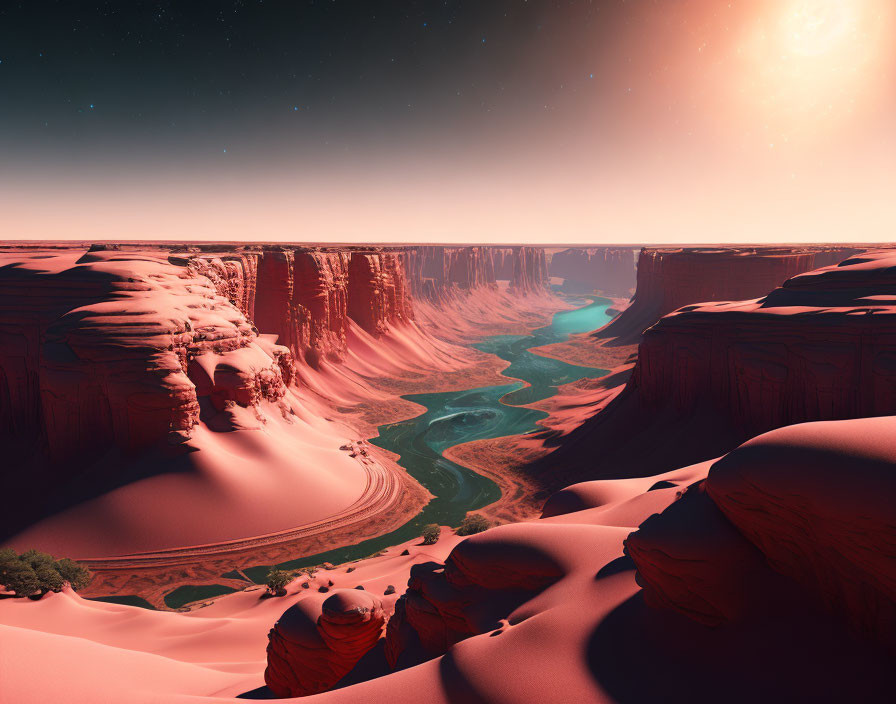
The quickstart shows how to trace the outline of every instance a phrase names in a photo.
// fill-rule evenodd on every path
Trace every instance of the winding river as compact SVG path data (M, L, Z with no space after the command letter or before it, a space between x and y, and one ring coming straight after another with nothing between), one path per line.
M520 407L554 395L558 386L584 378L595 378L606 374L606 370L578 366L533 354L531 348L566 340L570 334L595 330L611 320L607 311L612 302L602 298L566 297L567 302L580 307L555 314L550 324L525 335L493 335L473 346L511 362L503 372L509 383L462 391L408 395L404 397L425 407L426 412L414 418L378 427L379 435L370 442L398 454L400 465L435 496L418 515L394 531L356 544L282 563L280 569L293 569L328 562L338 564L368 556L386 548L419 536L425 524L457 526L468 512L481 508L499 499L500 491L494 481L441 456L448 447L475 440L538 431L537 421L547 416L543 411ZM222 585L190 586L184 585L164 597L169 607L175 608L191 601L234 590ZM255 583L264 583L269 567L265 565L242 570Z

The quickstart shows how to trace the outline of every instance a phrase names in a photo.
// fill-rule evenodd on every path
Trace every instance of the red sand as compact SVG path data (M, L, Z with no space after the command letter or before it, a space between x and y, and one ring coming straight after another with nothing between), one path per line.
M288 607L298 607L277 629L316 651L294 663L293 672L331 676L371 643L369 629L380 628L379 609L390 618L379 656L348 675L359 683L305 699L312 702L474 702L510 704L537 702L634 702L879 701L892 691L896 596L893 417L794 425L759 436L725 455L678 469L673 457L692 444L708 452L707 438L679 423L683 409L664 410L630 433L652 453L652 468L615 470L637 477L586 482L563 489L546 502L542 519L501 526L462 541L445 530L436 546L405 544L367 560L291 583L284 598L262 598L260 587L218 599L184 615L90 602L67 591L35 601L0 598L0 700L24 704L53 701L129 704L223 702L262 685L269 630ZM452 359L452 346L436 340L424 344L413 320L392 321L389 333L376 332L377 323L402 308L380 298L382 315L346 328L345 357L340 366L310 365L300 392L288 388L289 358L248 328L238 308L214 299L216 288L199 281L199 309L224 318L201 327L218 340L247 340L213 353L230 357L219 384L216 363L198 360L215 412L204 418L177 382L169 410L194 434L187 444L223 433L234 441L212 443L191 454L208 458L206 485L226 496L228 487L247 492L227 461L252 447L239 438L283 431L286 423L305 423L301 441L323 454L329 443L327 429L346 426L325 416L331 387L339 401L357 407L363 381L382 375L409 380L422 366ZM885 326L892 314L892 256L880 253L795 279L762 301L696 306L663 319L654 340L690 320L697 326L742 317L778 331L827 321L851 342L864 323ZM559 439L574 463L535 466L556 482L601 462L615 446L586 436L591 410L608 402L598 420L620 404L608 379L589 388L552 400L553 418L536 444ZM836 395L813 407L802 405L803 385L786 386L789 411L867 412L888 397L865 385L858 396ZM880 335L862 339L857 368L885 376L891 367ZM829 338L795 345L813 361L828 361ZM460 317L446 320L446 337L476 334ZM635 382L665 371L642 354ZM187 349L194 359L208 353L192 324ZM465 282L482 255L472 252L458 258ZM88 319L118 329L123 321L100 308ZM360 464L385 462L355 447L345 452ZM768 408L746 392L740 413ZM154 360L176 378L184 367L164 364L168 346ZM752 390L778 378L740 376ZM340 462L325 483L338 496ZM376 600L339 592L362 585ZM149 256L153 282L168 280ZM250 506L244 520L265 520ZM676 392L670 401L686 403L691 396ZM273 479L265 500L278 501ZM138 306L128 315L157 315ZM829 375L826 363L807 365ZM516 283L530 280L528 264ZM373 620L361 616L368 603ZM633 442L620 431L614 440ZM878 360L866 366L866 351Z
M872 700L894 684L887 652L849 629L840 603L830 611L815 605L812 584L777 590L785 602L750 607L744 616L711 628L673 611L645 606L629 559L623 556L623 542L636 526L656 512L693 514L689 501L676 501L683 488L704 477L712 462L649 478L592 482L566 490L550 501L552 518L500 527L461 542L446 532L435 546L404 545L347 568L318 572L305 591L296 580L284 598L259 598L260 589L219 598L206 608L187 614L145 612L137 608L87 602L68 592L37 601L0 600L2 683L6 699L20 703L55 701L120 703L225 701L261 685L267 629L287 607L306 599L313 614L327 596L313 587L333 581L330 591L362 585L393 611L396 597L383 595L389 583L401 590L411 565L417 563L408 594L389 626L385 653L397 666L428 658L423 664L301 701L342 702L499 702L509 704L537 701L755 701L759 699L817 701ZM833 457L825 436L801 434L816 458ZM865 420L865 438L886 445L891 431ZM789 445L777 443L765 459L789 462ZM835 462L852 461L854 449L848 444L838 446ZM799 487L811 495L816 485L811 473L800 475ZM867 562L865 568L885 585L892 575ZM693 538L679 529L678 545L684 550ZM807 545L805 535L791 534L797 544ZM892 452L885 459L892 475ZM691 551L706 550L699 541Z

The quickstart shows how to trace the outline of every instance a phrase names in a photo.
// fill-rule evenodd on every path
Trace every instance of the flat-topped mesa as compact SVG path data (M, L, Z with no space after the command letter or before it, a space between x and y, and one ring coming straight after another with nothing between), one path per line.
M595 248L571 248L556 252L551 257L548 270L551 276L565 279L562 285L564 291L575 293L597 291L613 297L627 297L631 295L636 282L635 255L636 249L629 247L599 247Z
M636 290L630 306L617 318L595 335L599 339L616 338L626 344L639 342L640 334L663 316L683 306L706 301L743 300L762 296L795 275L839 262L861 250L843 247L808 247L767 247L708 249L702 248L642 249L638 258Z
M684 465L717 457L758 434L780 427L805 422L896 415L896 250L857 255L838 264L798 275L759 300L693 304L667 315L644 333L632 375L623 390L606 408L572 432L549 460L557 472L570 472L570 479L645 476L672 463ZM603 448L597 461L592 460L594 446Z
M896 252L882 252L854 257L839 264L794 277L762 299L751 301L701 304L686 307L667 316L645 333L631 383L643 412L708 413L723 419L744 439L781 426L809 421L857 418L896 413L896 263Z
M71 252L52 257L21 257L0 267L0 325L3 331L0 358L3 427L12 430L16 443L26 443L32 452L45 448L51 460L82 463L113 447L129 453L145 449L172 434L184 437L199 420L198 395L208 395L219 411L229 404L251 406L263 399L278 400L285 392L279 357L287 351L261 340L240 311L217 292L215 284L191 265L177 266L160 253L119 253L112 252Z

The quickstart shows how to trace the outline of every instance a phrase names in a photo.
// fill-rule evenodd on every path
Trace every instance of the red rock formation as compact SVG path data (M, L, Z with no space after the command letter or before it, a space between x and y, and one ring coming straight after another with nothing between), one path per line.
M65 466L69 474L112 448L132 454L166 440L183 441L199 418L198 396L208 395L220 411L228 404L251 407L262 399L277 400L285 393L283 374L292 368L286 349L261 342L241 312L216 292L217 284L196 272L200 269L228 270L221 260L181 266L168 262L166 254L99 251L42 256L12 255L0 269L0 418L8 445L17 448L20 461L46 454L53 466ZM29 491L41 490L37 481Z
M217 255L207 254L191 257L169 257L170 261L187 260L198 275L204 276L212 282L217 292L235 306L251 321L254 317L254 308L258 261L258 255L254 253L230 252Z
M560 527L544 526L542 530L531 532L522 524L510 524L466 539L453 550L444 564L426 563L412 567L407 591L396 604L395 615L388 621L386 655L391 665L402 667L442 654L459 641L500 627L502 620L513 612L515 608L563 577L572 567L569 551L557 550L557 537L564 531Z
M376 335L385 334L391 326L404 323L414 318L408 294L404 271L399 254L394 252L376 252L372 253L352 252L348 269L348 301L347 308L349 316L367 332Z
M786 613L795 604L824 607L852 625L859 634L896 649L896 462L892 439L896 426L896 416L799 424L775 430L748 441L712 465L706 481L694 486L662 513L652 516L625 540L626 551L638 567L638 578L650 606L672 609L712 627L747 620L772 610Z
M767 592L760 589L767 569L760 552L738 532L706 494L703 481L684 492L681 498L664 511L649 518L625 540L626 554L633 559L638 568L638 584L643 587L646 603L656 608L671 608L705 625L715 626L743 618Z
M510 288L521 293L540 293L546 289L548 282L545 252L542 248L524 247L489 247L483 246L467 247L417 246L409 248L405 255L410 287L414 295L429 301L446 301L461 293L468 292L478 287L494 287L498 281L507 280Z
M705 301L740 300L762 296L791 277L810 270L836 263L858 251L842 247L817 247L785 248L759 247L755 248L694 249L642 249L638 258L636 290L631 305L618 317L595 335L598 339L617 338L620 343L637 343L641 333L665 315L683 306Z
M830 422L808 423L781 428L748 441L712 466L706 484L707 493L730 521L763 555L772 568L789 577L834 612L845 614L856 628L896 649L896 446L896 416Z
M599 248L572 248L556 252L551 256L549 270L551 277L564 278L562 290L572 292L586 292L597 291L613 297L629 297L635 285L635 249L628 247L601 247Z
M307 696L328 690L338 683L380 639L385 621L382 602L375 596L365 591L347 589L334 592L321 602L319 598L307 598L288 609L280 618L270 632L267 650L267 667L264 674L266 686L279 698Z
M853 257L833 266L795 276L763 299L690 305L664 317L645 332L630 381L607 407L572 433L548 461L571 478L646 475L672 462L683 465L719 456L750 437L774 428L795 423L883 415L896 412L896 369L891 358L895 340L893 293L896 287L896 262L891 251ZM594 447L602 448L596 462L589 459Z

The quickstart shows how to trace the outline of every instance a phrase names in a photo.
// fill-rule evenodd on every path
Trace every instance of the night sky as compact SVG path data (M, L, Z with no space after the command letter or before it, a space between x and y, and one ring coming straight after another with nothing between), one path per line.
M858 233L835 237L847 224L871 238L896 222L878 200L880 180L892 175L892 52L883 51L893 19L884 0L854 0L842 17L836 0L661 0L471 0L432 2L318 0L314 2L29 2L0 4L0 189L0 233L2 237L434 241L640 242L864 238ZM785 45L769 46L789 2L800 25L786 28ZM833 191L850 205L830 210ZM863 174L844 182L842 172ZM792 57L781 65L782 46Z

